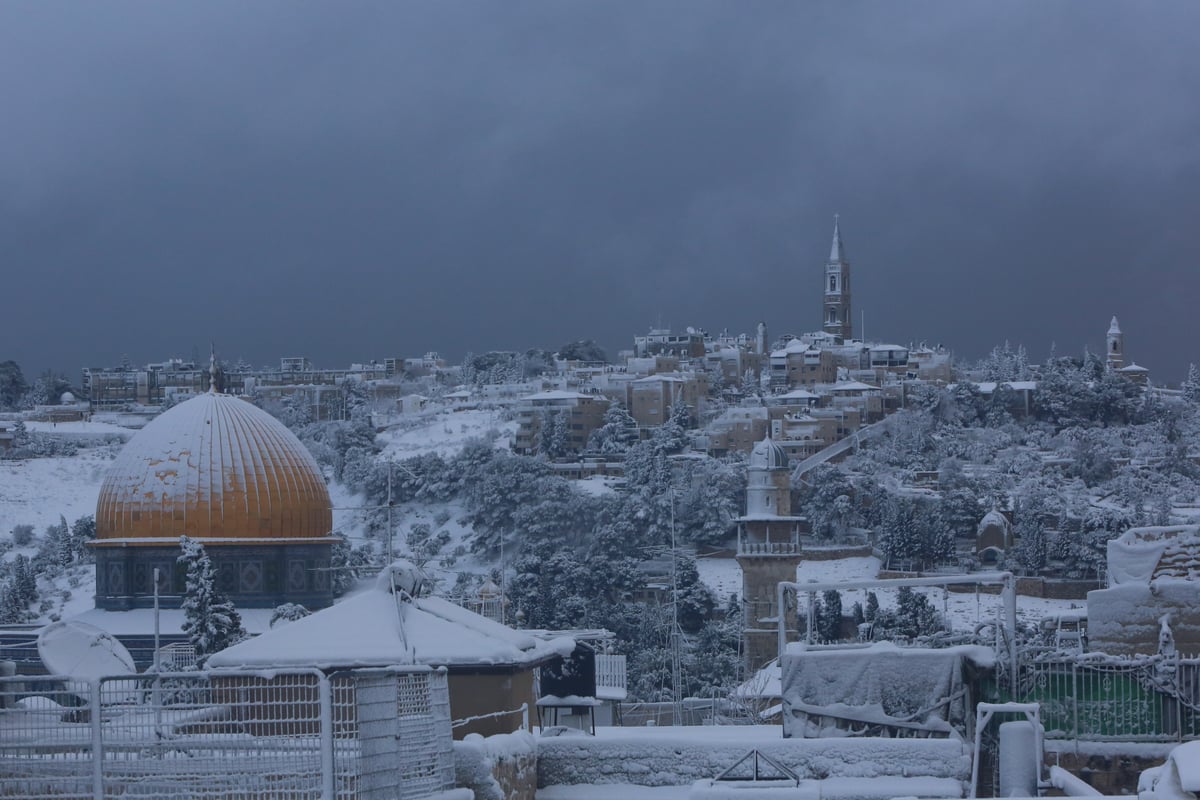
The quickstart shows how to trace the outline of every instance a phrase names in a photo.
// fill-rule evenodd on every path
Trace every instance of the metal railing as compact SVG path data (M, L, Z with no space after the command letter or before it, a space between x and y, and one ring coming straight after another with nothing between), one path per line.
M738 555L794 555L802 553L802 547L800 543L795 541L775 542L758 542L738 541Z
M595 659L596 696L601 699L608 699L623 700L626 696L627 684L626 655L596 654Z
M1120 658L1083 655L1075 657L1054 657L1029 660L1021 664L1021 700L1040 703L1047 738L1086 740L1153 741L1181 741L1200 738L1200 659L1175 655Z
M353 798L417 798L454 787L454 772L446 673L417 668L400 670L357 670L326 675L315 669L271 672L223 671L125 675L86 683L56 676L0 678L0 797L20 797L32 800L71 798L236 798L284 800L349 800Z

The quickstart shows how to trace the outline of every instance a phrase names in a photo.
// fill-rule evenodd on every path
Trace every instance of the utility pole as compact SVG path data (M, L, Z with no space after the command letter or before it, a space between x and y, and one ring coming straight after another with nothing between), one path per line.
M386 551L383 567L389 566L394 556L393 543L392 511L393 505L393 460L389 459L388 464L387 503L387 514Z
M678 617L678 563L676 545L675 506L675 494L672 488L671 493L671 508L670 520L671 524L672 592L672 672L673 724L677 726L682 726L681 645L680 636L681 632Z

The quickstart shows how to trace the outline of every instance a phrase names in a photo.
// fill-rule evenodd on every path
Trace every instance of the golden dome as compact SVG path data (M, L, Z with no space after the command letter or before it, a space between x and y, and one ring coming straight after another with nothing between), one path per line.
M160 544L184 535L203 540L269 540L327 537L332 529L331 501L318 465L303 444L278 420L250 403L232 396L210 392L194 397L162 413L129 441L106 476L97 502L96 524L98 544L106 540L153 540L144 544Z

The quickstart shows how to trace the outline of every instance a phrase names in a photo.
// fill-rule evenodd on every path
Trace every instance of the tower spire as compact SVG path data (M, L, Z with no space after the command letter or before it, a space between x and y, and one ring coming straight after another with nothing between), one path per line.
M209 369L210 377L210 385L209 392L213 394L217 393L217 370L215 354L215 343L210 342L210 365Z
M835 213L834 218L835 223L834 228L830 256L830 262L838 262L843 260L844 256L844 249L840 233L839 214Z

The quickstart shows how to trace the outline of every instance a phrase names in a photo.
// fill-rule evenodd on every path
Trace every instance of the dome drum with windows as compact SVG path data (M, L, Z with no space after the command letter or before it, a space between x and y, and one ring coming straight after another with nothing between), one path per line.
M272 607L289 601L315 609L332 603L330 575L332 505L320 468L302 443L280 422L251 403L230 395L208 392L176 405L152 421L127 444L110 469L101 488L96 514L97 608L122 609L153 606L156 568L160 603L165 607L179 606L184 588L184 572L176 563L181 535L202 541L216 569L218 588L242 607Z

